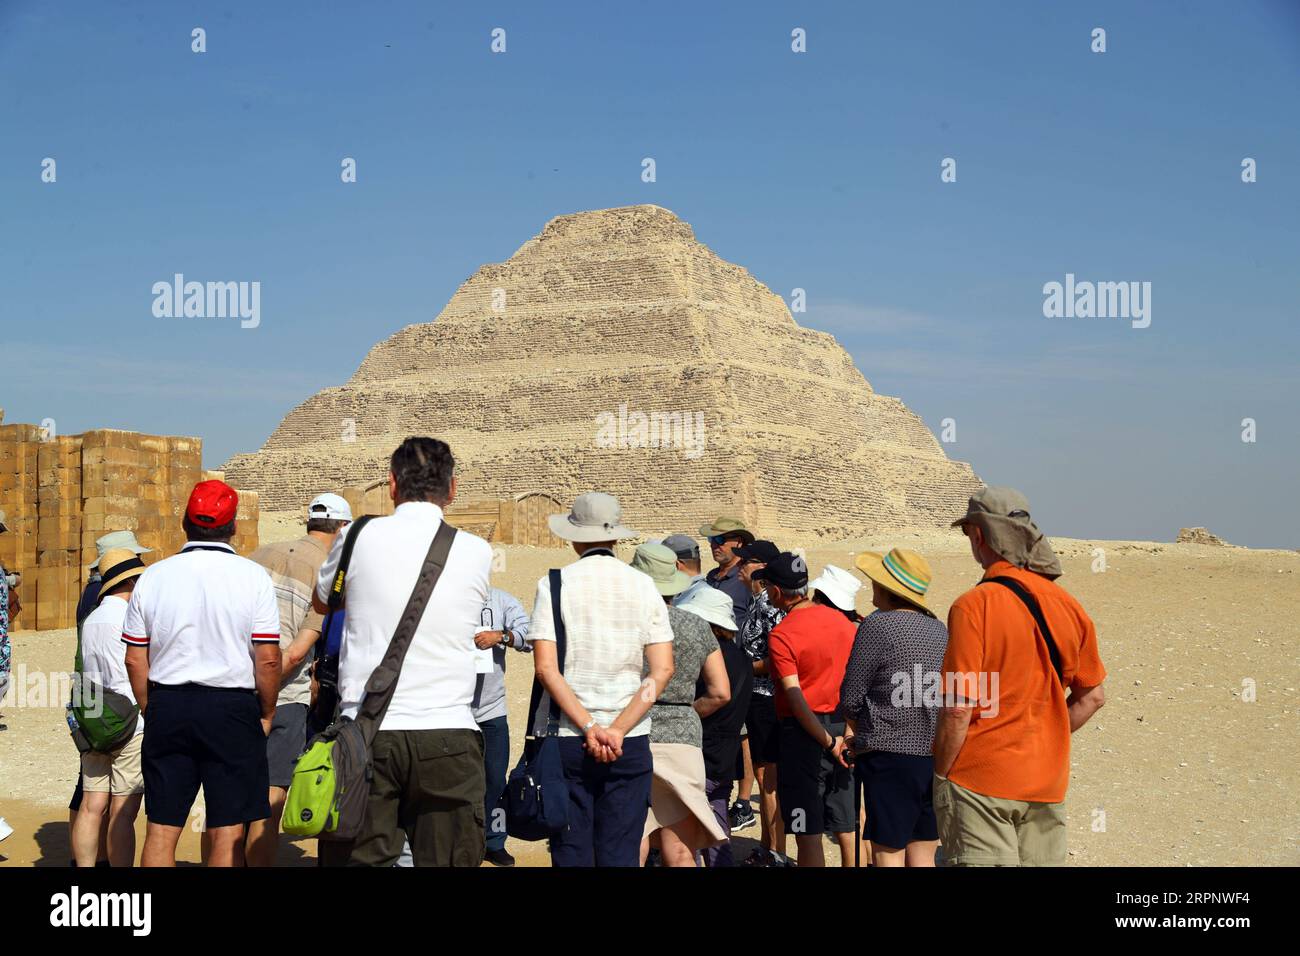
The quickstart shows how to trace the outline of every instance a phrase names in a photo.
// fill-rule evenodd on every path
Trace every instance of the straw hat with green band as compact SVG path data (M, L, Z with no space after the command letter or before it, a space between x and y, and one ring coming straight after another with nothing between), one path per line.
M858 555L855 562L857 568L866 577L891 593L928 612L926 597L932 578L931 568L925 558L913 550L895 548L887 553L865 552Z

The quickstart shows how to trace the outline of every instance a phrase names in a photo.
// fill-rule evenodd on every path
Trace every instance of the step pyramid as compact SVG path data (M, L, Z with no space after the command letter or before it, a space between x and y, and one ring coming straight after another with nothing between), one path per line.
M940 526L964 511L966 497L981 484L966 463L950 461L923 422L898 399L877 394L831 335L797 325L782 299L739 266L723 260L695 238L692 227L661 206L643 205L560 215L504 262L484 265L461 286L434 322L409 326L373 347L347 384L324 389L290 412L258 452L234 456L223 468L234 484L260 492L263 510L301 509L318 492L366 484L386 475L388 454L408 434L430 434L448 441L457 457L460 497L495 499L542 491L567 502L585 490L606 490L621 497L627 523L648 536L692 530L718 514L735 514L780 544L792 536L846 537L880 530Z

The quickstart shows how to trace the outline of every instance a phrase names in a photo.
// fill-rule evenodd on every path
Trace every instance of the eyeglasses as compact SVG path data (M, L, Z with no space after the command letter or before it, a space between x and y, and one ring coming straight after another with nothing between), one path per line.
M724 543L727 539L727 535L716 535L710 537L707 539L710 545L716 547Z

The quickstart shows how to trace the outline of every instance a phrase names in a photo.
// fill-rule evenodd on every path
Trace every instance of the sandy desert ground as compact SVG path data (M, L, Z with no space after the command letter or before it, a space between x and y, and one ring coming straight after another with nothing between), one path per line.
M1074 865L1300 865L1300 736L1296 729L1300 680L1300 553L1179 544L1054 539L1067 572L1060 582L1078 596L1097 622L1107 672L1107 706L1074 737L1069 801L1070 859ZM74 630L13 633L14 690L0 711L0 811L16 832L0 846L0 866L64 866L69 859L66 806L79 765L64 722L63 692L39 693L72 666ZM810 542L804 546L813 571L830 562L850 569L856 551L900 545L915 548L930 558L935 572L934 605L941 614L980 574L957 532L927 532L832 544ZM531 607L537 577L573 558L571 551L504 546L493 581ZM528 657L511 656L508 677L513 759L519 754L531 672ZM263 515L262 541L294 536L302 529L293 515ZM286 865L310 864L315 841L283 842L279 861ZM547 865L544 845L511 841L510 848L524 865ZM182 860L198 860L196 831L182 842ZM1105 571L1095 571L1097 548L1104 552ZM748 853L752 840L738 839L740 857ZM869 611L869 595L859 597L859 610Z

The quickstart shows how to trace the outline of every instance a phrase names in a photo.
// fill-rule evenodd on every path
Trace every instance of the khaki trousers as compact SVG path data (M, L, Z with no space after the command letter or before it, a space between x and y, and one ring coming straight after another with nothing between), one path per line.
M402 851L404 840L409 840L415 866L480 866L484 856L484 798L485 786L482 735L476 729L379 731L373 745L374 778L371 785L365 825L354 842L320 840L320 866L393 866Z
M984 796L936 775L933 784L933 804L945 861L952 866L1058 866L1065 864L1067 855L1064 803L1039 803Z

